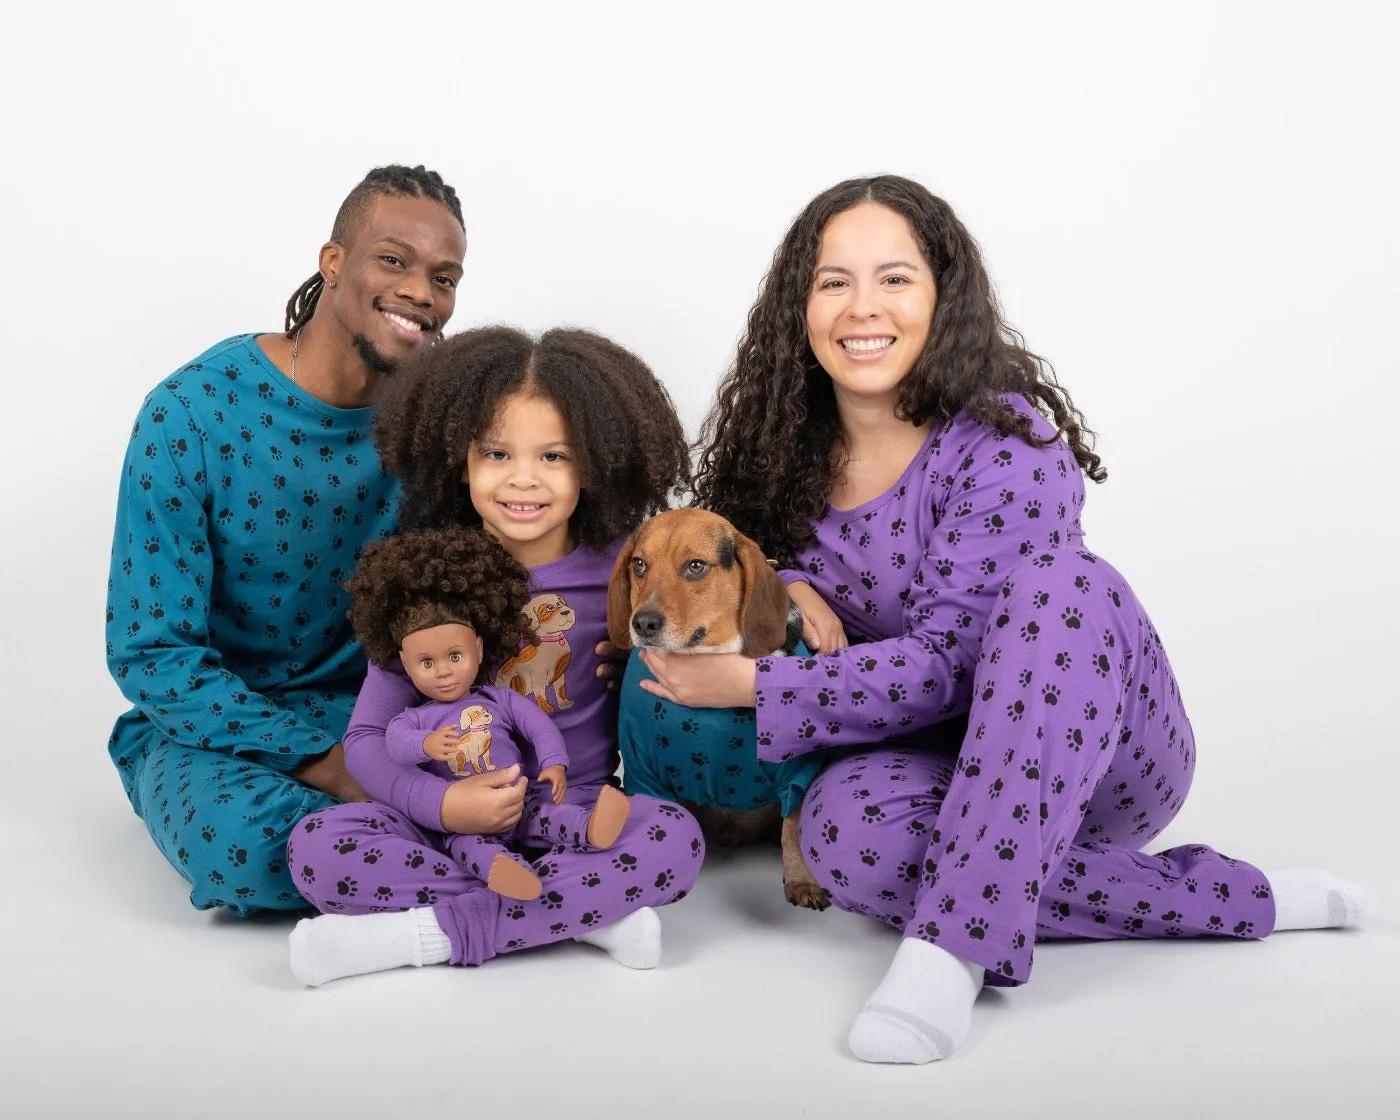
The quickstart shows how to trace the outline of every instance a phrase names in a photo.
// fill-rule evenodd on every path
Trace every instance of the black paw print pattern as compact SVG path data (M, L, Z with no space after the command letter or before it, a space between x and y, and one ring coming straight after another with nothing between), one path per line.
M703 856L703 841L696 821L679 806L640 795L633 796L625 830L610 848L599 852L583 841L556 842L560 820L581 837L600 787L569 785L563 805L553 805L546 792L508 836L444 836L421 827L398 814L389 819L383 806L367 803L335 805L314 815L323 827L295 829L287 851L290 866L307 871L298 875L298 888L319 909L346 915L432 904L452 943L452 963L476 964L495 955L562 940L618 920L644 906L661 906L682 898L694 884ZM482 874L497 853L507 850L536 857L531 863L542 884L541 897L530 901L503 900L485 886ZM367 866L359 850L344 855L340 850L347 838L384 853ZM344 893L337 885L349 875L356 879L354 894ZM445 875L434 871L447 855ZM551 817L550 828L542 827L542 815Z
M754 709L700 709L681 706L653 697L641 688L641 681L654 679L635 650L628 662L621 687L617 731L624 791L665 799L745 811L777 804L786 812L797 802L825 761L812 754L790 760L761 760L757 750ZM823 727L808 720L802 730L803 740L820 744ZM837 702L835 690L821 689L815 699L818 709Z
M1176 815L1194 768L1194 743L1171 669L1152 625L1121 575L1079 544L1083 483L1061 444L1038 449L960 419L930 436L924 469L916 455L899 501L890 494L854 511L834 512L817 524L817 543L798 558L857 640L850 649L823 660L820 682L801 661L774 661L758 692L788 691L793 702L759 708L760 750L783 751L804 719L822 719L833 743L865 744L900 730L900 743L837 758L813 783L804 806L803 841L813 872L836 904L937 944L986 967L990 984L1019 984L1029 977L1035 938L1263 936L1273 927L1272 901L1259 871L1198 844L1147 857L1139 851ZM874 621L830 594L838 584L865 589L867 578L887 597ZM925 557L912 574L881 563L895 549ZM873 538L867 551L840 528L855 521ZM941 731L956 721L971 731L949 746ZM896 517L905 523L899 538L879 530ZM821 688L836 694L817 710Z
M284 866L272 874L258 850L284 847L291 826L316 800L282 774L301 757L324 752L344 732L365 665L345 618L347 599L342 586L363 544L393 528L398 490L374 454L369 411L329 409L290 384L268 361L250 335L220 342L149 393L132 429L123 467L111 561L106 622L107 651L115 679L134 709L119 719L108 744L129 799L174 867L192 881L192 901L199 907L226 906L244 914L259 909L297 909L305 905ZM169 793L147 798L147 769L164 761L166 775L187 747L200 753L189 769L205 777L198 800L178 815L168 808ZM202 857L199 833L206 827L217 833L222 852L245 850L246 860L223 860L221 881L190 868ZM209 794L208 775L220 766L256 765L261 800L238 783Z
M189 884L191 903L199 909L225 907L241 914L270 909L297 910L306 907L303 890L317 875L314 868L287 864L286 841L296 826L310 823L300 817L305 808L320 809L335 805L335 801L265 766L159 740L135 768L134 795L146 811L157 847ZM330 848L343 847L348 837L340 834L322 838ZM355 877L348 861L335 878ZM363 853L351 848L348 859L362 861ZM331 880L329 894L343 901Z

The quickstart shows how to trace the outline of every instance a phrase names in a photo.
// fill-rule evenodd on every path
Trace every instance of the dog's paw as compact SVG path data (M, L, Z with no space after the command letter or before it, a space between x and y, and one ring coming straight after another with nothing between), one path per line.
M820 911L829 907L830 899L827 890L813 881L790 881L784 880L784 894L787 901L793 905Z

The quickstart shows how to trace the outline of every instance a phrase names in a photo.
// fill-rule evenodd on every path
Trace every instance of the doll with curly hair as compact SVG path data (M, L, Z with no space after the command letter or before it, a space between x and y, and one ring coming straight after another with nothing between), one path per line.
M382 668L398 662L424 701L404 709L387 724L386 752L400 766L429 770L445 778L461 778L518 765L539 779L526 791L520 822L502 834L452 834L445 844L450 855L502 897L530 901L541 894L541 881L515 847L607 849L618 839L629 814L629 798L614 787L604 786L591 806L565 803L568 759L562 734L536 703L508 688L487 683L486 667L503 665L530 636L524 608L529 598L528 572L481 531L453 529L411 532L367 545L355 574L345 585L352 596L349 618L371 662Z

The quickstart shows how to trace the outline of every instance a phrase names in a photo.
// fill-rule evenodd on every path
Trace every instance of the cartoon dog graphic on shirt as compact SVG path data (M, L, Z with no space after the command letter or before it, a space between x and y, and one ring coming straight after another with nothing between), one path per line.
M449 767L453 773L461 775L480 774L496 769L491 760L490 753L492 739L488 727L494 720L488 710L480 705L472 705L462 710L459 723L462 733L455 752L448 762Z
M575 612L559 594L543 593L529 600L524 610L535 632L535 644L525 646L498 671L494 684L510 688L523 697L533 697L540 708L548 715L556 711L545 695L552 687L558 709L563 710L573 706L566 693L565 673L571 661L571 649L564 635L576 622Z

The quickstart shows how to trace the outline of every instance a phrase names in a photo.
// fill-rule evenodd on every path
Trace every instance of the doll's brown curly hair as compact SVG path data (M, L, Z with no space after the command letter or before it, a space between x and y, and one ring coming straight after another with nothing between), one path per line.
M483 641L483 656L477 682L484 680L488 669L498 666L534 637L524 610L530 596L528 571L505 552L499 543L482 531L456 528L402 533L367 545L363 550L355 574L343 585L353 598L348 617L371 662L384 668L396 660L403 636L421 629L456 621L470 626Z
M684 431L668 393L645 363L626 349L591 331L559 328L545 332L537 341L524 332L502 325L464 331L427 350L385 382L373 430L383 463L404 483L400 524L411 529L455 524L475 528L482 524L463 481L470 445L489 434L505 398L519 391L551 401L565 420L582 490L570 526L578 542L599 550L633 530L645 517L666 509L671 498L688 487L690 462Z

